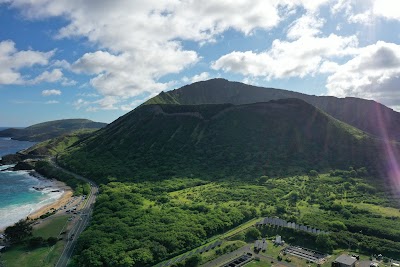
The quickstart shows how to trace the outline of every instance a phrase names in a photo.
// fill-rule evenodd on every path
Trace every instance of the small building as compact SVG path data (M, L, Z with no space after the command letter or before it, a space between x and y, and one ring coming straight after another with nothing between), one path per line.
M263 240L256 240L254 246L254 250L255 252L264 251L262 252L266 251L267 247L267 243L265 238L261 239Z
M284 244L284 242L281 237L280 235L277 235L274 242L276 245L280 245Z
M355 267L355 264L357 260L356 258L348 255L342 254L344 255L339 256L333 263L332 261L332 267Z

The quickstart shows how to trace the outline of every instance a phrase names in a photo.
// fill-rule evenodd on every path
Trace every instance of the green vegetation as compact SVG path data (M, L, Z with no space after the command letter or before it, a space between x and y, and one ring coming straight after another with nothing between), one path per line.
M65 226L68 218L70 216L66 215L62 215L64 216L58 216L54 217L50 220L48 220L44 222L33 232L33 236L39 236L45 239L58 236Z
M19 243L25 240L32 235L32 229L31 222L27 220L21 220L19 221L13 225L6 228L4 233L6 237L7 240L11 243Z
M374 192L364 197L365 186L375 181L367 177L360 177L363 168L352 172L356 177L331 176L333 172L329 174L320 173L317 177L301 176L269 179L261 185L257 178L253 183L234 179L215 182L190 178L158 181L128 182L112 182L101 186L91 224L79 239L77 253L74 259L76 266L150 266L201 246L250 219L261 216L278 216L287 220L305 224L330 232L330 235L315 235L286 228L267 227L257 228L242 228L237 232L231 232L230 241L249 239L261 236L272 238L279 234L289 243L328 252L338 248L350 248L366 254L379 253L393 257L400 254L399 223L400 217L387 217L367 209L355 208L358 203L372 202L379 206L395 207L396 203L386 197L387 193L376 184ZM212 252L208 252L202 255L202 263L214 257L228 246L224 245ZM347 204L336 204L345 200ZM346 171L336 171L345 175Z
M59 120L46 122L33 125L23 129L14 129L12 128L0 131L0 137L10 137L16 140L25 141L30 141L37 142L44 141L49 139L58 137L72 132L77 130L92 129L99 129L106 126L108 124L96 122L84 119L66 119L64 120Z
M210 83L198 83L183 89L161 94L102 129L92 134L52 141L38 147L58 156L59 162L71 170L94 180L100 184L100 194L97 199L91 224L79 238L73 266L148 266L180 255L217 239L226 239L233 243L201 255L195 255L176 266L194 266L247 241L262 237L272 238L278 234L289 243L327 252L349 248L366 254L381 253L389 257L400 255L399 203L389 197L382 180L386 165L383 147L389 145L398 152L398 143L384 143L370 136L380 134L375 123L377 116L384 114L388 124L393 126L389 132L389 138L393 138L400 120L390 123L395 116L382 106L361 100L312 97L285 91L273 91L215 79ZM319 236L287 228L265 227L253 228L254 222L262 216L275 216L330 232ZM88 187L54 168L49 163L39 162L36 167L44 176L55 177L68 183L78 192L86 192ZM226 90L211 90L214 86L225 86ZM295 96L307 101L296 99L275 99ZM45 240L32 239L33 246ZM262 100L274 100L267 103L253 103ZM243 93L248 89L252 91L247 96Z
M320 172L336 168L347 168L351 165L356 167L369 166L371 172L379 167L375 158L380 156L379 142L360 133L355 136L354 132L361 132L356 129L349 131L350 126L344 127L335 120L303 101L294 99L285 99L271 102L237 106L227 104L190 106L175 105L143 106L129 113L95 134L70 148L59 158L61 163L74 171L91 177L101 184L111 181L128 181L157 180L174 177L196 177L209 180L225 179L232 177L251 181L257 177L276 177L306 173L312 170Z
M101 193L96 202L96 206L90 226L81 236L78 246L79 255L75 258L77 265L82 266L86 264L90 266L122 266L126 265L137 266L147 266L182 253L205 243L212 236L223 232L257 215L255 209L249 209L244 205L231 206L218 203L211 205L207 202L180 203L179 198L172 197L171 193L188 188L195 189L202 186L204 182L197 179L179 179L154 183L146 182L135 184L128 183L124 184L115 182L100 186Z
M48 178L52 178L56 179L65 183L73 189L75 195L86 195L90 193L90 185L87 183L83 181L77 179L72 175L63 171L60 169L55 167L47 161L38 161L35 165L35 170L42 175Z
M58 236L67 221L67 216L61 216L48 221L33 230L33 237L13 246L2 253L2 259L6 267L19 267L23 266L38 267L50 267L54 266L63 250L64 242L62 241L58 241Z
M96 130L94 129L82 129L84 130L79 130L45 141L41 142L26 150L21 153L31 156L44 156L42 155L51 156L56 156L64 151L69 147L82 140L83 140Z

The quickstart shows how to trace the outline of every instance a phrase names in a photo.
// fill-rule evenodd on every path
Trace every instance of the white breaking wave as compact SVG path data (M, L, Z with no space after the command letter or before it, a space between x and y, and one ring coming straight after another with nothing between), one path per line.
M1 165L0 167L0 171L3 170L7 169L11 167L14 167L16 165Z
M10 175L23 175L27 180L28 184L32 184L32 179L37 187L44 188L39 191L32 188L28 190L33 191L37 194L40 193L41 195L37 200L33 199L29 202L13 205L6 206L0 208L0 229L4 229L8 226L12 225L22 219L25 219L31 214L43 207L50 204L55 202L62 196L64 192L55 186L53 182L49 180L38 179L35 177L31 176L25 171L18 171L14 172L11 172ZM52 191L60 190L57 192L52 192Z

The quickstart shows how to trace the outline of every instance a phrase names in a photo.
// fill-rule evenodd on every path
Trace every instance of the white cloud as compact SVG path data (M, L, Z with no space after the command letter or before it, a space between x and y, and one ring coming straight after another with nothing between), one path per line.
M246 77L242 80L243 83L251 85L258 86L260 85L257 78L253 77L248 77L250 76Z
M391 20L400 20L400 2L395 0L375 0L373 6L373 13L378 16Z
M8 40L0 42L0 84L22 84L26 83L26 79L21 75L20 70L22 69L31 67L35 65L46 65L49 63L49 59L54 55L54 51L46 52L32 51L34 50L19 51L15 48L15 44L12 40Z
M319 71L321 73L333 73L337 71L340 67L338 63L330 61L324 61L321 65Z
M336 4L332 6L331 11L334 15L338 14L342 12L347 18L349 22L353 23L370 24L375 24L375 19L395 20L400 21L400 2L396 0L339 0Z
M119 102L117 97L109 96L107 96L102 99L98 100L92 103L94 103L98 105L100 109L107 110L114 110L119 108L115 107L115 105Z
M85 97L94 98L99 97L99 95L94 93L78 93L77 96Z
M186 76L182 78L182 81L185 83L192 83L200 81L202 81L206 80L210 78L210 74L208 72L204 72L195 75L191 77L186 77Z
M61 80L64 76L61 70L59 69L54 69L51 71L45 71L31 81L33 84L37 84L39 83L46 82L53 83Z
M345 14L349 14L352 10L352 4L351 6L353 0L338 0L337 2L332 5L331 6L331 13L335 15L342 12Z
M258 29L268 30L277 26L286 17L282 16L282 10L292 15L298 7L304 7L306 11L312 13L317 12L320 7L327 4L330 0L275 0L271 1L259 0L250 1L246 0L217 0L201 1L187 0L177 1L139 0L135 1L125 0L116 2L109 1L61 0L56 1L48 0L33 1L29 0L8 0L10 5L21 10L23 15L30 18L41 18L57 16L64 17L68 22L66 26L60 29L57 38L84 37L99 50L84 55L70 66L66 62L58 61L54 62L55 67L71 68L75 72L93 75L89 83L105 97L116 97L122 99L139 96L145 93L152 94L157 93L168 88L168 83L158 82L161 77L173 73L178 73L201 60L200 56L195 52L184 47L181 41L188 40L203 44L213 42L228 29L233 29L246 35L251 35Z
M33 79L28 81L27 82L27 83L32 84L37 84L45 82L50 83L60 82L62 86L71 86L76 84L77 82L73 80L71 80L65 77L61 69L54 69L50 71L45 71Z
M56 100L50 100L45 103L47 104L57 104L60 102Z
M123 105L120 106L120 109L124 111L130 111L139 105L143 102L141 99L137 99L139 100L132 101L131 103Z
M80 110L82 108L86 107L91 104L90 102L83 100L85 99L80 98L79 99L73 102L72 105L76 108L74 109Z
M60 95L63 93L59 90L55 89L50 89L52 90L43 90L42 92L42 96L49 96L56 95Z
M353 96L378 100L390 106L395 106L400 104L400 45L378 41L377 43L360 49L358 55L342 65L340 65L332 75L328 77L327 86L329 94L341 97L348 96Z
M58 68L62 68L68 70L72 67L71 66L69 62L65 60L56 60L51 63L52 66Z
M315 36L321 33L321 29L323 26L325 22L325 20L318 17L312 14L304 14L304 15L296 20L290 25L288 30L287 37L292 40L294 40L300 38L304 36L311 36L309 37Z
M318 72L322 62L328 59L341 57L353 54L357 52L358 39L354 36L343 37L332 34L327 37L312 37L308 36L302 37L292 42L277 40L273 41L271 49L259 53L255 53L251 51L241 52L236 51L221 57L212 64L212 68L216 70L222 70L226 72L232 72L241 74L245 76L265 77L268 79L279 79L291 77L303 77L307 75L313 75Z

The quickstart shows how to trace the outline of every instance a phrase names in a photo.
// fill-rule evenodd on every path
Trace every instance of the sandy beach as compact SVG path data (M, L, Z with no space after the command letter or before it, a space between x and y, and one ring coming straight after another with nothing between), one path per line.
M67 204L68 201L72 198L73 192L71 188L64 183L56 180L52 180L53 186L51 186L58 190L63 191L63 195L54 202L42 207L39 209L29 214L28 218L31 219L35 219L40 217L40 216L45 214L50 211L56 210L62 207Z
M68 203L72 198L73 192L71 188L64 183L54 179L48 179L33 171L33 172L28 173L32 176L36 178L41 180L45 180L47 183L45 190L51 190L58 191L62 193L59 198L53 200L53 202L47 204L33 211L26 216L30 219L36 219L43 215L47 213L58 209L62 207ZM0 233L4 233L5 226L0 228Z

